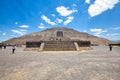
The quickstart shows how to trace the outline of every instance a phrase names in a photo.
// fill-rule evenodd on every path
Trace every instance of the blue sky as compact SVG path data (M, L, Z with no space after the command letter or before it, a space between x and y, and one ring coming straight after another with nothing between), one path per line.
M86 32L93 35L105 38L112 40L120 40L120 0L0 0L0 42L7 40L11 38L22 36L33 32L37 32L43 30L47 28L58 27L63 27L72 28L81 32Z

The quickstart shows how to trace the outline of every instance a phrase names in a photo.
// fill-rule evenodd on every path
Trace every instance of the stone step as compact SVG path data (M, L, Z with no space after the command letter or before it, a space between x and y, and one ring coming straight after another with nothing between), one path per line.
M74 43L75 42L69 41L48 41L50 42L45 42L45 45L43 50L46 51L75 51L76 49Z

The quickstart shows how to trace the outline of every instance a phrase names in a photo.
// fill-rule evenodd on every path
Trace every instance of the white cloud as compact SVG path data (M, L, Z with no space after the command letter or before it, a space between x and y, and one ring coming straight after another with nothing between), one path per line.
M37 27L43 29L45 27L41 25Z
M13 37L15 37L15 35L10 35Z
M63 21L64 20L58 18L56 19L58 23L62 23Z
M42 23L40 23L40 25L45 25Z
M114 33L112 34L108 34L105 36L120 36L120 34L118 33Z
M26 30L21 29L18 31L27 32L27 30Z
M85 32L87 32L87 30L82 31Z
M50 14L54 17L55 17L55 14Z
M20 25L22 26L18 26L21 28L29 28L29 25Z
M109 33L111 34L106 34L106 38L107 38L114 41L120 40L120 33Z
M77 5L76 4L72 4L72 7L76 7Z
M70 16L66 18L68 19L65 21L64 20L64 25L66 25L71 22L74 18L75 17Z
M114 30L120 30L120 27L113 27L115 28L111 28Z
M2 33L3 36L7 35L5 34L7 33Z
M109 9L112 9L115 5L116 4L120 1L118 0L95 0L94 4L90 5L89 10L88 8L88 13L89 13L91 17L96 16L100 14Z
M63 6L60 6L56 8L56 11L62 16L68 16L73 13L76 12L78 11L76 9L72 10L68 10L70 9Z
M41 18L46 22L51 25L55 25L55 22L53 22L48 18L44 15L42 15Z
M92 31L95 36L99 36L103 33L108 31L106 30L99 29L93 28L95 29L90 29L91 33Z
M76 10L76 12L78 12L76 9L77 5L78 4L72 4L72 10Z
M84 1L88 4L90 4L90 0L86 0Z
M27 30L11 30L13 33L17 34L22 35L26 34Z
M19 22L15 22L16 26L18 23Z
M39 23L41 24L37 27L42 29L45 28L43 23Z

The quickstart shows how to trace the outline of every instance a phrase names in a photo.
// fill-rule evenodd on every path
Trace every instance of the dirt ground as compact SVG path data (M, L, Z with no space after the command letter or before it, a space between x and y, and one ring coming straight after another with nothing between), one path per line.
M4 50L5 49L0 50L0 80L120 80L120 47L113 47L113 51L109 51L109 48L104 46L100 46L98 47L93 47L93 50L87 51L77 52L39 52L27 51L23 51L24 47L18 48L16 48L15 54L10 53L12 52L12 51L10 47L6 47L8 48Z

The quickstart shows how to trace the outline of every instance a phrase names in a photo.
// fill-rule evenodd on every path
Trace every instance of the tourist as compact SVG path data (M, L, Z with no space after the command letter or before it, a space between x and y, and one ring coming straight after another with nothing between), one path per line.
M112 50L112 45L109 45L109 48L111 52Z
M2 45L0 45L0 49L2 49Z
M2 46L5 48L3 49L6 49L6 45Z
M12 54L14 54L15 50L15 46L12 46Z

